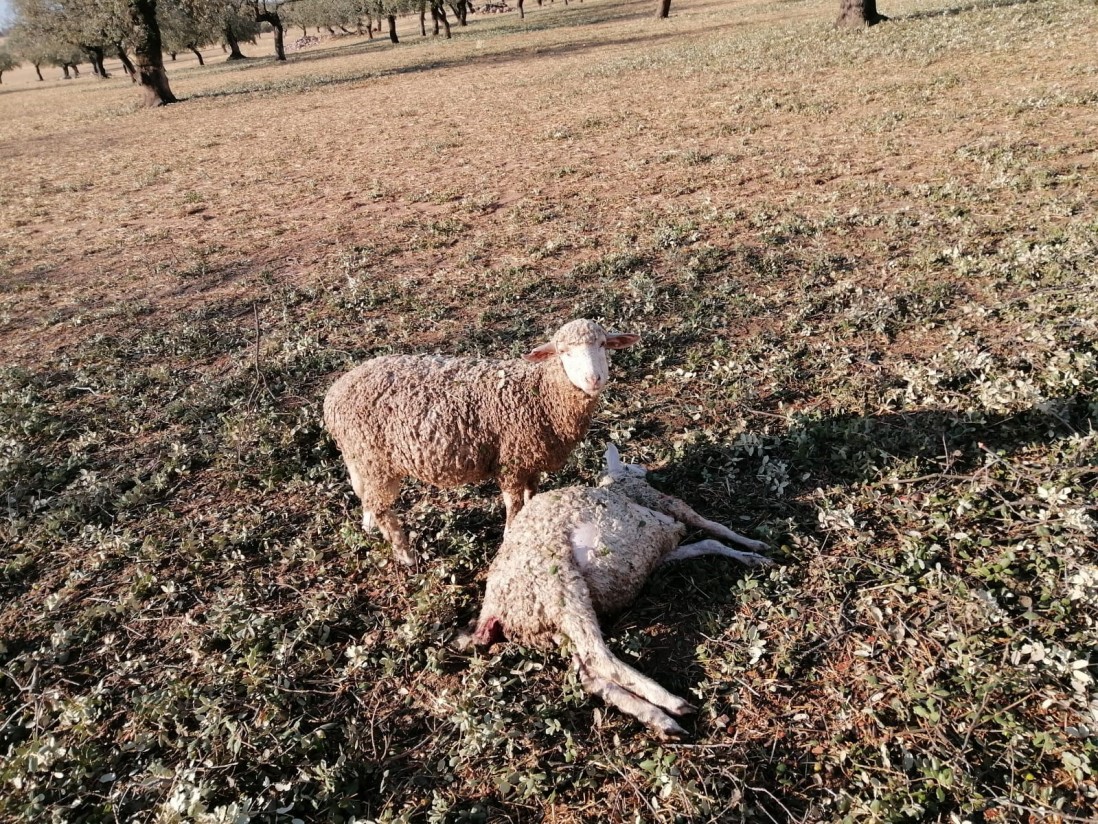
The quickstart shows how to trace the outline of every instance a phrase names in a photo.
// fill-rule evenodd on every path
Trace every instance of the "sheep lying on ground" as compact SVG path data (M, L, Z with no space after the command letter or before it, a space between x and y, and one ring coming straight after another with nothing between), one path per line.
M596 616L618 611L630 604L654 568L661 564L711 554L725 555L748 565L767 565L773 562L758 554L732 549L713 539L678 546L690 526L758 551L767 545L746 538L697 514L685 502L657 491L645 481L644 467L622 464L612 443L606 450L607 470L598 488L572 487L537 494L513 521L489 570L484 604L474 631L459 644L489 645L504 635L527 646L546 647L568 638L583 687L643 722L664 739L684 735L683 729L668 715L682 716L695 708L614 657L604 642Z
M536 491L539 473L559 470L576 444L586 435L599 394L609 381L607 350L626 348L639 340L639 335L607 333L597 322L576 319L564 325L545 343L524 356L525 361L406 356L383 356L367 361L339 378L324 398L324 421L343 454L354 490L363 504L363 529L379 528L401 563L414 563L409 542L392 508L404 477L411 476L436 486L449 487L496 478L501 488L509 522Z

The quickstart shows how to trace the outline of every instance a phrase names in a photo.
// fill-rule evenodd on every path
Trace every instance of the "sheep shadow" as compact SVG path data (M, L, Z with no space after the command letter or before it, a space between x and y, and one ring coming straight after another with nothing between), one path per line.
M758 456L753 465L735 445L702 443L685 448L674 462L649 473L652 485L687 502L703 515L753 537L768 540L774 548L769 557L792 570L784 586L799 586L804 559L783 538L793 533L814 538L817 546L825 546L827 537L813 494L818 487L850 487L878 483L893 467L904 484L948 482L974 475L989 459L1005 461L1036 446L1050 446L1098 428L1098 404L1082 392L1038 403L1014 414L990 417L935 410L862 415L851 413L790 419L788 429L765 440L768 458L788 463L788 475L795 479L781 496L775 495L770 479L757 473ZM710 557L677 564L655 571L630 609L603 623L603 631L615 649L637 637L647 636L636 667L677 694L687 696L703 676L697 650L711 637L713 616L740 603L746 578L763 574L725 558ZM823 652L819 639L806 639L801 649L793 649L790 667L796 679L814 670ZM1073 467L1080 483L1098 483L1098 466L1093 463ZM914 477L902 477L911 466L937 467L940 471ZM853 596L859 587L880 584L879 579L843 582ZM873 567L861 574L876 574Z

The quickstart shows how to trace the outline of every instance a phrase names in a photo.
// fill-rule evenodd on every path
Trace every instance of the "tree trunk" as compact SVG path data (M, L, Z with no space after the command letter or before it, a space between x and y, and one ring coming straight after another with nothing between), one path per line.
M836 22L836 26L852 29L858 29L873 25L888 20L886 16L879 14L876 7L876 0L840 0L840 14Z
M371 16L367 16L366 23L366 29L370 40L374 39L373 21Z
M77 64L73 63L69 65L71 69L75 78L79 78L80 72Z
M44 81L44 78L41 73L40 68L40 63L33 63L37 76L38 81Z
M274 27L276 54L279 61L286 61L286 57L284 43L284 30L279 16L274 14L274 19L278 22L271 23Z
M63 79L68 80L72 79L69 70L68 64L62 64L61 67L63 71Z
M137 70L122 46L120 44L117 48L117 53L119 58L122 63L124 71L134 83L138 82Z
M387 17L389 32L389 37L392 43L399 43L396 27L396 15L388 15Z
M657 19L664 19L668 18L671 5L671 0L659 0L656 16Z
M163 65L162 43L160 31L156 16L156 0L130 0L129 7L131 23L133 27L134 47L139 81L145 92L145 104L152 107L166 105L177 101L170 88L167 75Z
M82 46L83 51L87 54L92 65L93 74L102 79L108 79L109 75L106 70L104 64L104 50L98 46Z
M240 48L239 42L232 30L231 25L227 25L222 33L229 48L229 54L227 61L246 59Z
M421 36L426 37L426 27L425 23L426 7L426 2L421 2L419 12L419 18L421 30ZM435 26L435 33L437 36L437 20Z
M177 52L169 52L169 56L170 56L172 62L176 62L177 56Z
M435 19L436 25L436 35L438 23L441 22L444 30L446 39L452 39L451 27L442 0L432 0L432 13Z
M196 55L198 62L200 66L204 66L204 58L199 50L196 45L193 44L187 47Z
M523 6L524 0L517 0L517 6L520 13L520 19L524 19L524 10Z
M284 31L282 22L279 14L274 11L266 11L260 12L257 6L255 18L258 23L266 22L270 24L274 31L275 40L276 58L279 61L286 61L286 57L284 45Z

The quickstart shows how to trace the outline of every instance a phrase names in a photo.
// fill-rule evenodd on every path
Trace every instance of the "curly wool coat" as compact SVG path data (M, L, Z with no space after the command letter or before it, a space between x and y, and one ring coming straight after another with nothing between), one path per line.
M535 364L517 360L504 361L412 356L384 356L368 361L341 377L327 394L324 407L325 424L337 442L350 469L362 482L356 489L367 511L386 510L395 499L394 487L407 475L442 488L498 478L502 489L518 491L541 471L556 471L564 465L572 449L586 435L597 401L571 384L557 357Z
M573 487L537 494L514 519L490 568L483 606L472 633L458 643L488 645L505 635L528 646L547 648L568 641L584 688L642 721L661 737L674 739L685 732L670 716L691 713L692 706L613 656L603 638L597 617L619 611L632 602L654 569L662 563L710 554L724 555L750 565L767 565L771 561L752 552L737 551L712 539L679 546L688 527L698 528L753 549L766 546L699 515L683 501L652 488L643 477L643 468L621 465L614 447L607 449L608 472L599 488Z

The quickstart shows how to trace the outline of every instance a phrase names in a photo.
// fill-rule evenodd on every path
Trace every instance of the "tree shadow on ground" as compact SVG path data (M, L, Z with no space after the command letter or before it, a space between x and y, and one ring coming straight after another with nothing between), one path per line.
M533 58L548 59L595 49L643 44L647 47L657 43L673 40L680 36L674 32L667 32L586 42L573 42L555 45L520 48L512 51L474 56L461 55L430 60L420 63L378 71L364 71L336 76L308 76L281 81L265 82L253 85L200 92L190 96L186 100L208 99L250 94L300 92L321 88L351 84L371 79L378 79L452 68L476 68L482 66L493 66L527 61Z
M969 4L949 7L947 8L916 11L909 14L891 16L890 20L894 22L918 20L932 18L950 17L972 12L977 12L1021 5L1030 5L1037 4L1041 0L987 0L983 2L974 2Z

